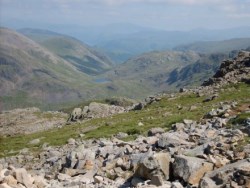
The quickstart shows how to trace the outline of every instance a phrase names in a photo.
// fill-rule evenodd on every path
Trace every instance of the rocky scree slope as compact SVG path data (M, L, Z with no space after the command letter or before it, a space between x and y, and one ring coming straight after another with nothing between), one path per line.
M9 111L4 111L0 113L0 136L11 136L15 135L28 134L43 131L54 128L63 126L68 116L66 113L59 112L53 111L42 112L40 109L34 107L32 108L20 109L16 109Z
M74 188L91 187L163 187L167 188L180 187L200 187L204 188L225 187L250 187L250 143L249 145L250 127L249 118L250 107L250 103L243 103L239 104L232 101L226 102L221 102L217 108L207 112L201 120L197 121L186 119L181 122L172 124L171 130L166 132L164 129L155 127L149 130L147 135L143 136L138 136L136 140L132 141L125 141L120 140L128 135L124 133L118 134L109 139L91 139L87 140L70 138L66 145L54 147L43 144L42 152L37 155L33 155L26 149L22 150L18 156L3 158L1 160L0 186L5 187L70 187ZM219 88L226 85L231 82L248 81L249 75L249 71L245 74L232 74L233 71L248 70L250 56L249 52L241 52L237 58L231 62L233 64L237 62L240 66L235 66L235 70L228 68L232 65L222 66L220 70L227 70L220 78L218 82L211 82L205 86L190 90L181 89L182 94L195 93L198 97L208 93L214 96ZM203 101L206 103L216 98L215 96ZM244 115L243 119L235 115L239 114ZM233 76L230 78L227 77L228 74ZM237 122L235 125L231 122ZM157 103L156 99L153 103Z

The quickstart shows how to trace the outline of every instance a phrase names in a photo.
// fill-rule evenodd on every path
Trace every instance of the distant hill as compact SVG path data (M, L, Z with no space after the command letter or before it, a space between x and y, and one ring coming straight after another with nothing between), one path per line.
M78 69L78 70L90 75L94 75L99 74L111 68L113 65L112 61L108 57L102 53L92 48L80 41L72 37L56 33L51 31L36 29L20 29L19 32L37 42L41 45L60 57L69 62Z
M0 108L9 109L17 107L33 106L39 106L47 109L54 108L58 105L65 104L84 99L94 97L96 92L88 75L77 70L72 64L68 62L44 48L30 39L10 29L0 28L0 91L1 89L0 98ZM88 87L88 91L84 90Z
M234 39L219 41L205 41L197 42L190 44L178 46L174 48L174 50L187 51L194 51L204 53L212 53L225 52L229 52L234 50L238 50L245 49L248 47L250 47L250 38L236 38L238 39Z
M152 52L140 55L131 59L110 71L101 76L109 80L115 80L116 82L120 82L124 84L133 85L138 84L142 85L148 94L164 91L175 90L180 87L198 85L215 72L219 66L221 61L229 57L229 55L223 53L211 54L209 55L192 52L165 51L163 52Z

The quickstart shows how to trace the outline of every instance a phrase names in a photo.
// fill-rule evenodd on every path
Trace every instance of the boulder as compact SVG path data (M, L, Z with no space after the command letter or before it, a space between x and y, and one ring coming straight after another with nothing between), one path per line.
M179 156L175 156L175 161L173 164L173 172L175 177L177 178L181 178L186 182L193 185L198 185L198 184L200 180L204 175L205 173L213 170L213 164L211 163L206 162L205 160L194 157L190 157L182 155L177 155Z
M26 169L22 168L18 168L20 169L15 169L14 172L14 177L16 178L17 182L22 184L26 186L27 187L32 187L32 185L34 181L34 179L27 173Z
M160 127L155 127L157 128L151 128L148 132L148 136L155 136L155 135L164 133L166 131L164 129Z
M69 119L67 120L70 121L77 121L77 120L82 118L82 109L80 108L74 108L71 114Z
M34 139L33 141L32 139L29 143L29 144L34 145L36 145L40 143L40 139Z
M10 186L6 183L2 183L1 185L0 183L0 188L13 188Z
M111 105L99 103L93 102L89 104L87 116L89 118L95 118L106 117L114 114L121 113L125 112L125 109L123 107Z
M167 180L169 179L169 167L171 159L170 155L167 153L156 153L156 154L148 156L147 156L139 161L138 166L136 170L135 175L137 177L142 178L153 181L154 182L158 182L157 185L161 183L158 183L163 181L160 179ZM156 176L157 174L157 178Z
M163 134L162 134L158 141L158 146L161 148L174 147L182 145L186 145L190 146L193 144L185 140L189 139L188 138L188 135L186 133L182 132L168 132Z

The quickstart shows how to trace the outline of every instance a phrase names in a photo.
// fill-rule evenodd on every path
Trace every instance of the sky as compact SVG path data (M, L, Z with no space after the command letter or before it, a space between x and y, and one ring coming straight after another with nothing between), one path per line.
M30 27L45 28L52 25L79 26L89 27L90 26L99 26L117 23L129 23L137 25L161 29L168 30L190 30L198 28L214 29L218 29L245 26L250 26L250 0L0 0L0 26L15 28Z

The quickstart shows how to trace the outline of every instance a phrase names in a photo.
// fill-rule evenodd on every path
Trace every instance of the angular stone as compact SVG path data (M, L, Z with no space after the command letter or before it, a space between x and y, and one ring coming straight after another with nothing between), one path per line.
M205 160L193 157L189 157L181 155L179 155L175 157L175 161L173 165L174 172L174 176L178 178L182 178L184 181L193 185L198 185L198 184L200 180L204 175L205 173L213 170L213 164L211 163L206 162Z
M184 119L183 122L184 124L189 125L193 123L193 120Z
M1 183L3 184L0 184L0 188L12 188L12 187L5 183Z
M157 153L152 156L147 156L139 161L138 167L135 173L135 176L138 177L150 180L152 180L152 177L156 174L161 175L164 180L168 180L169 178L169 167L171 159L170 155L167 153Z
M179 182L172 182L171 188L183 188L183 185Z
M138 185L143 183L145 181L142 179L137 177L133 177L131 182L132 186L137 187Z
M15 187L17 185L17 181L13 176L9 175L5 177L3 181L3 183L6 183L10 186Z
M15 169L14 172L14 177L16 178L17 182L23 184L27 187L32 187L32 185L34 181L34 179L29 176L26 170L27 169L21 168L17 169Z
M33 141L32 139L29 143L29 144L34 145L36 145L40 143L40 139L34 139Z
M156 128L151 128L148 132L148 136L155 136L155 135L164 133L166 131L162 128L158 127Z
M172 132L168 132L163 134L162 134L158 141L158 146L162 148L173 147L179 146L182 145L194 145L184 139L188 139L188 135L186 133Z
M218 187L215 183L215 182L210 179L211 178L203 177L200 183L200 187L203 188L214 188Z
M150 184L158 186L162 186L164 183L162 177L163 176L157 175L153 175L151 178Z
M45 180L42 176L34 176L34 185L38 186L36 187L39 188L44 188L48 186L47 182Z
M66 174L59 173L57 176L57 179L60 181L65 181L70 179L72 177Z
M100 183L104 181L104 178L101 176L95 176L94 179L95 184L96 183Z

